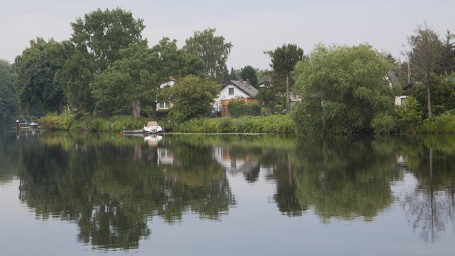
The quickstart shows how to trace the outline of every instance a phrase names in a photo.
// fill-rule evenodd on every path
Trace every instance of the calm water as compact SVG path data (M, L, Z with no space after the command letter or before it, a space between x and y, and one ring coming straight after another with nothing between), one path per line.
M153 138L133 137L122 137L118 135L74 135L50 133L26 134L3 133L0 137L0 231L1 255L271 255L455 255L455 137L423 137L302 139L274 136L170 136Z

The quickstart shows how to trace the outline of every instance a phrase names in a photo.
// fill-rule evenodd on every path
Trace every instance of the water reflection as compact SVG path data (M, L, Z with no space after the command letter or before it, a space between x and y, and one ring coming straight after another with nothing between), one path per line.
M367 138L343 138L322 139L314 138L302 141L297 147L294 160L299 158L298 162L293 160L290 166L294 166L297 186L296 196L300 204L313 209L321 218L323 222L327 223L333 218L338 218L346 220L351 220L360 217L367 221L371 221L380 213L390 206L393 201L391 190L391 182L400 178L400 174L395 167L396 156L391 152L382 150L390 146L389 141L380 141Z
M12 132L4 131L0 128L0 185L10 182L17 174L17 164L19 161L18 157L19 155L19 148L13 133Z
M273 198L277 208L283 215L302 218L308 213L315 213L323 223L329 223L334 219L346 221L372 221L398 201L413 229L418 230L422 239L434 242L443 231L454 230L455 210L454 196L455 186L455 171L453 165L455 154L455 138L426 137L372 138L314 138L298 140L287 137L265 136L172 136L144 138L98 135L73 136L54 134L40 134L39 139L20 142L9 154L19 154L17 172L20 179L20 199L41 218L56 218L77 223L79 230L78 240L98 248L137 248L141 239L147 239L152 231L148 223L157 216L169 223L180 222L185 214L196 214L203 219L220 221L236 203L228 177L242 175L246 182L253 184L258 182L261 175L276 186ZM392 189L394 182L403 180L406 175L414 177L417 184L411 193L396 197ZM9 171L15 167L1 168ZM9 152L8 148L1 149Z
M454 229L455 211L455 165L455 141L454 137L444 136L428 136L419 138L407 139L407 143L403 143L401 149L407 155L404 168L416 177L417 184L414 188L413 193L407 193L401 201L402 206L405 211L409 221L423 240L433 242L439 239L440 235L444 232Z
M172 223L180 219L184 213L190 211L198 214L203 218L218 219L222 213L226 213L231 205L235 203L225 173L210 156L211 146L199 147L177 140L159 147L150 147L146 144L137 144L137 141L121 141L107 142L91 138L91 143L71 138L59 141L54 137L42 137L42 142L21 146L20 191L20 199L35 211L37 216L44 218L54 217L76 222L80 228L79 241L103 248L138 248L139 240L148 237L151 231L146 222L154 216L159 216ZM162 152L170 152L179 161L169 161L169 155L164 154L164 159ZM209 157L195 157L199 154Z

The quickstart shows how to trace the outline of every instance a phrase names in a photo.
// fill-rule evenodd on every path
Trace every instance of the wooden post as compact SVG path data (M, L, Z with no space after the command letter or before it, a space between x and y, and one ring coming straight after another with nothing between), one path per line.
M20 125L19 120L16 120L16 138L19 139L20 129Z

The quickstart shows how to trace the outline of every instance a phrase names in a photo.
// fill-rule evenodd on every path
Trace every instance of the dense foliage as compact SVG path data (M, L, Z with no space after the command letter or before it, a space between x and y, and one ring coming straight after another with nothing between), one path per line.
M286 107L286 112L290 112L290 93L294 85L294 80L291 74L296 64L304 59L304 52L301 48L294 44L284 44L283 46L279 47L272 51L264 52L269 55L271 59L270 67L273 69L272 74L272 85L274 88L274 92L278 98L280 94L285 100L284 104Z
M425 23L423 26L419 26L409 38L409 43L410 49L407 53L408 60L402 64L408 66L408 79L407 90L408 94L416 98L421 107L426 109L424 112L425 118L433 116L432 114L438 115L455 108L454 101L455 103L455 63L455 48L454 35L447 31L445 39L441 39L438 34L434 31Z
M111 10L107 9L103 12L101 9L85 14L83 18L77 18L76 21L71 23L73 32L71 40L79 51L83 53L88 53L93 59L95 63L95 69L96 73L101 73L110 67L114 61L120 58L120 50L126 48L131 44L146 45L146 40L142 39L142 32L144 29L143 20L134 18L131 12L125 11L119 8Z
M270 116L245 116L237 118L226 117L220 118L192 119L176 126L174 130L178 132L213 133L267 133L290 134L295 134L295 127L291 118L287 115L272 115Z
M252 66L246 66L240 70L241 74L240 75L242 80L247 81L249 81L250 84L256 88L258 88L258 80L257 76L256 71Z
M174 105L170 112L170 116L177 122L185 121L193 118L204 117L208 116L211 112L214 99L219 92L219 88L216 83L209 79L191 75L182 78L176 82L176 83L171 89L171 98L174 103Z
M211 77L220 83L223 82L224 78L228 72L226 64L227 59L233 46L230 42L225 42L225 38L222 36L215 36L216 29L211 28L200 31L196 31L193 36L187 39L186 40L184 48L188 53L193 54L199 57L203 60L204 64L204 70L205 74Z
M390 63L368 45L360 45L353 47L330 47L320 46L304 61L297 64L294 74L296 85L295 91L303 97L302 103L296 106L293 117L299 131L305 133L315 131L322 131L328 133L337 133L346 134L370 132L372 128L371 123L375 115L391 113L394 109L394 89L387 81L385 77L390 68Z
M257 103L251 103L247 104L244 100L236 100L234 101L230 101L228 105L228 110L229 114L231 117L252 116L257 116L261 114L261 106Z
M62 68L68 56L67 52L68 42L60 43L52 39L48 41L41 38L30 41L30 47L25 49L21 55L17 57L15 62L17 75L17 79L15 83L19 101L22 111L35 115L42 115L48 112L62 112L65 101L64 91L62 86L58 81L54 79L54 75Z
M291 107L291 95L296 106L293 116L299 132L320 131L331 133L349 133L434 132L441 126L440 132L453 132L451 124L455 108L455 36L448 31L444 39L426 25L418 27L409 38L409 49L406 62L399 62L389 54L379 54L368 45L327 47L319 46L307 57L301 48L293 44L284 44L274 50L263 52L271 58L270 70L260 71L248 65L241 69L228 72L226 62L233 45L222 36L216 36L214 28L197 31L185 41L185 45L179 49L176 41L165 37L156 45L149 47L142 34L145 27L142 19L134 18L131 12L117 8L90 12L70 23L73 30L70 39L60 42L36 38L16 59L14 65L0 63L0 118L16 116L19 108L22 116L43 116L49 113L67 113L93 114L95 118L127 113L131 110L132 115L139 120L144 115L158 121L157 108L160 102L171 102L175 109L168 111L176 124L196 117L205 117L211 113L210 102L217 93L213 86L206 87L209 78L218 83L231 79L249 80L252 85L260 88L256 97L262 106L261 114L281 114L289 111ZM234 105L230 108L234 116L258 115L259 105ZM393 108L392 96L401 93L406 94L417 101L410 100L409 107ZM164 86L172 79L187 85L171 89ZM189 83L185 80L187 75L193 75L195 80ZM396 79L383 79L391 73L395 73ZM402 93L394 87L402 82ZM301 104L296 103L301 95L304 99Z
M13 83L15 79L15 72L13 67L7 62L3 60L0 60L0 121L13 120L18 112L18 108L16 100L16 92Z

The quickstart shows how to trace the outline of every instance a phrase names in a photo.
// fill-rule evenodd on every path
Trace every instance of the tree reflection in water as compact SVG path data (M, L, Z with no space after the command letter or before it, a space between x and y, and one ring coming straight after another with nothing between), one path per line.
M219 220L236 203L227 176L241 174L248 183L258 182L261 175L276 184L276 191L273 197L279 211L286 216L300 216L309 211L314 212L325 224L333 219L370 221L393 204L395 200L399 200L414 228L419 229L422 239L434 242L442 231L451 229L446 225L455 221L454 211L455 168L451 163L455 162L455 138L410 137L388 138L354 138L350 137L297 139L288 137L268 136L179 136L164 138L151 144L141 138L112 137L113 141L108 141L104 138L74 138L69 136L55 137L40 136L34 143L20 144L20 198L42 218L57 218L76 222L79 227L79 241L101 248L138 248L140 240L148 237L152 232L147 225L152 217L160 217L170 224L181 220L184 214L194 213L205 219ZM418 185L414 191L402 198L395 199L391 188L394 181L403 180L403 174L410 173L416 178ZM407 159L405 163L397 163L397 158Z
M155 215L169 222L178 221L184 212L190 211L208 219L217 219L235 203L226 175L212 157L195 158L196 152L210 156L211 148L197 148L187 143L176 140L170 145L162 145L162 152L171 151L178 161L170 164L159 161L158 147L150 147L145 144L138 147L136 142L105 142L101 138L99 142L75 141L69 137L62 140L50 137L21 147L20 189L20 199L35 211L37 216L44 218L57 218L76 222L79 226L80 232L78 238L80 242L91 243L94 247L107 249L114 248L138 248L139 240L149 236L151 231L146 224Z
M413 192L406 195L401 202L409 221L412 225L413 229L418 231L421 238L426 241L431 242L437 241L442 233L448 230L455 230L455 166L451 163L455 163L455 140L453 137L441 136L428 136L408 139L409 143L403 143L401 149L408 160L405 166L405 170L412 173L417 179L417 184ZM450 228L446 226L452 224Z

